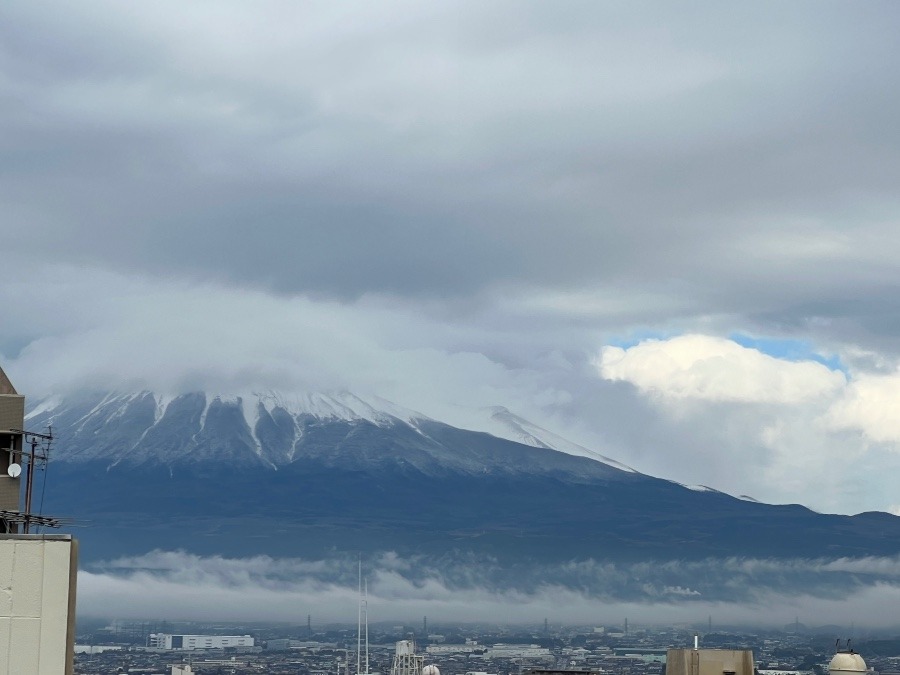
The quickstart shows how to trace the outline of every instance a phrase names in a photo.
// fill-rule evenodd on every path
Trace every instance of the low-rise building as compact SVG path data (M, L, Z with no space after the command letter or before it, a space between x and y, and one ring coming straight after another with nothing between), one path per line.
M484 653L485 658L542 658L551 656L550 650L533 644L529 645L509 644L496 644Z
M203 635L176 635L161 633L153 633L149 636L147 646L152 649L169 650L196 650L219 649L243 647L254 647L255 641L251 635L237 636Z

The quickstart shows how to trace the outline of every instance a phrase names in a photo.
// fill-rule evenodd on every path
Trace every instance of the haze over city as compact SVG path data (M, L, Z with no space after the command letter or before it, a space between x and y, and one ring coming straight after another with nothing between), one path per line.
M896 477L900 471L900 112L900 5L888 2L699 3L687 7L661 3L410 2L118 3L100 1L66 4L4 3L0 9L3 282L0 286L0 365L33 406L84 392L152 392L166 401L195 391L248 398L266 392L349 392L468 430L495 432L500 409L644 474L771 504L801 504L823 514L900 513ZM149 582L159 591L143 608L195 592L198 615L280 613L307 600L324 609L353 597L352 581L317 578L304 560L261 557L250 542L242 556L196 556L192 551L127 553L81 573L83 612L130 606ZM764 581L756 596L702 599L682 567L647 583L664 595L609 596L616 616L650 607L662 617L680 600L740 622L768 614L789 622L798 606L823 617L889 618L897 597L898 557L862 551L858 560L758 563L746 578ZM421 614L426 602L459 621L474 607L499 619L523 610L536 621L567 592L573 621L593 616L595 593L537 587L528 595L439 569L421 586L378 557L372 592L401 613ZM791 588L783 581L799 567L817 581ZM830 590L851 576L864 586L834 598ZM254 587L249 604L217 589Z

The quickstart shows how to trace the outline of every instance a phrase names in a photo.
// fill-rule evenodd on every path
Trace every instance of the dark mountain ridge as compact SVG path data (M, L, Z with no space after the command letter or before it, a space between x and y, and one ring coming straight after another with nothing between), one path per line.
M86 396L78 400L38 402L29 413L28 427L37 430L51 423L57 440L47 480L44 512L75 518L87 560L176 548L203 554L301 556L318 557L353 551L425 555L472 554L503 561L638 560L696 560L713 557L794 558L858 557L900 554L900 518L876 512L851 516L819 514L798 505L772 506L710 490L698 490L589 458L465 430L398 409L381 409L350 395L309 397L289 404L274 397L209 397L199 392L165 399L143 391L139 394Z

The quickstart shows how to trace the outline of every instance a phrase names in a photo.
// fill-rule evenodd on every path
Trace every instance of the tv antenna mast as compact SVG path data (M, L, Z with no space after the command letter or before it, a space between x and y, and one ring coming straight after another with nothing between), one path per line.
M3 512L0 516L8 520L17 520L23 524L23 534L29 534L32 524L37 526L60 527L60 520L33 513L32 504L34 489L33 485L36 468L41 467L46 468L53 439L52 427L48 426L46 434L16 429L10 430L14 433L20 434L24 439L27 449L22 448L20 461L27 459L25 479L25 500L23 512L16 517L9 512ZM21 471L20 463L13 463L10 467L10 476L15 472L17 477ZM41 501L43 503L43 491Z

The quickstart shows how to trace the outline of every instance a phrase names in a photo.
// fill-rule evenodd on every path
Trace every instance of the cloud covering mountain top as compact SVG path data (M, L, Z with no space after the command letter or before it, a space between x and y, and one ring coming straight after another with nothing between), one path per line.
M178 391L333 390L375 394L460 426L475 426L471 410L497 404L565 438L619 459L640 471L771 501L801 501L819 510L897 509L890 478L899 467L896 414L900 321L898 205L900 201L900 91L896 84L900 14L894 3L757 3L750 7L576 2L563 8L536 3L243 3L129 5L102 1L45 9L23 1L0 6L0 105L4 279L0 292L0 358L16 386L33 397L84 389ZM766 346L771 340L807 343L809 355L792 359Z

